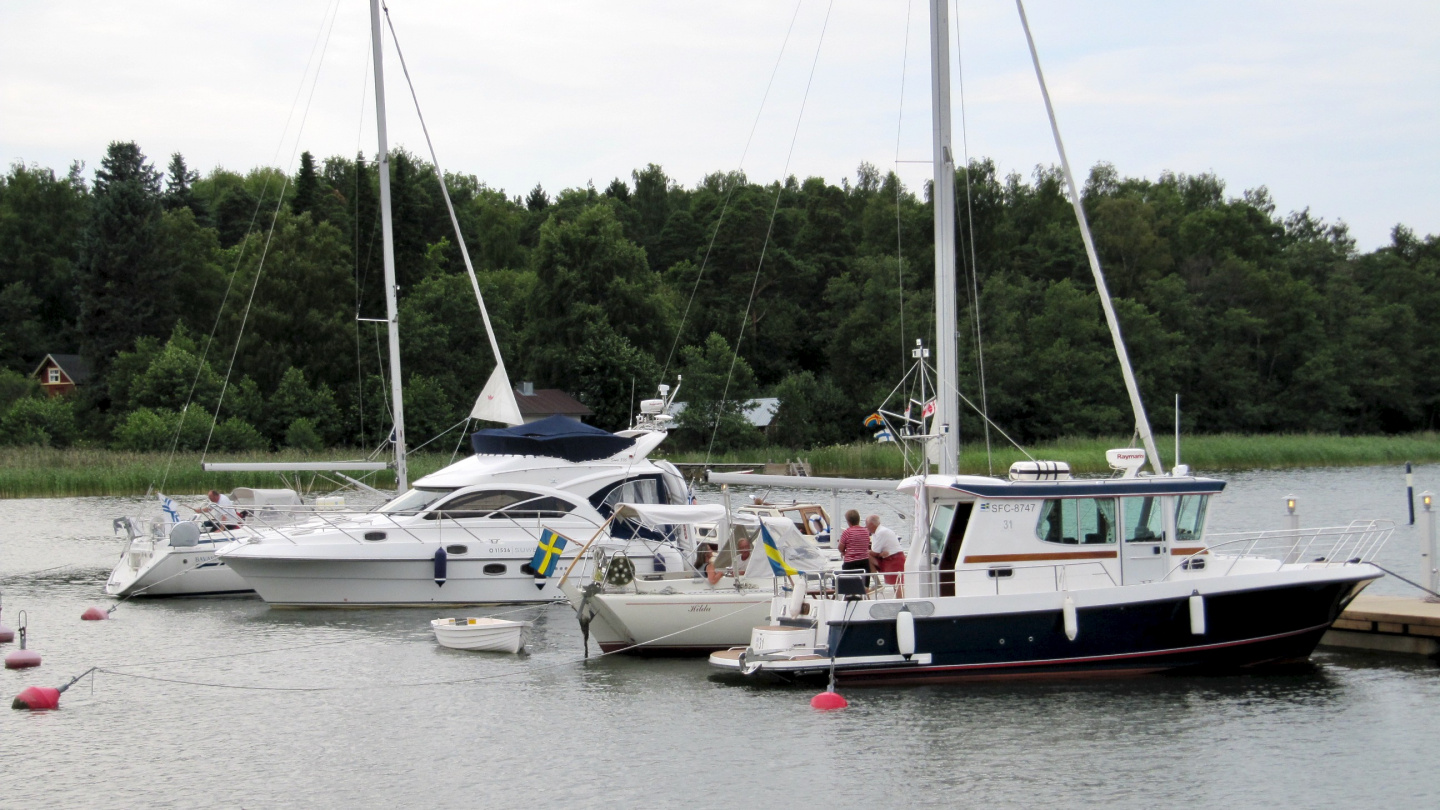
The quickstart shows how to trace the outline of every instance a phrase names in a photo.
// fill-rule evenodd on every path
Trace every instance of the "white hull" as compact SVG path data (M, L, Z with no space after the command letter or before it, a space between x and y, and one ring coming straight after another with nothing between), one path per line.
M488 618L437 619L430 622L438 643L448 648L461 650L518 653L529 639L532 623Z
M147 538L134 539L111 573L105 588L107 595L119 598L139 597L202 596L249 593L254 590L239 574L215 556L215 544L206 542L193 546L180 548L157 544L150 548L152 541Z
M637 652L672 653L700 653L749 644L752 627L765 621L772 597L771 580L758 580L737 591L733 579L728 578L713 586L701 579L640 583L641 593L600 593L589 597L587 607L595 613L589 628L590 635L605 653L635 647ZM569 595L573 603L578 604L581 598L577 590ZM653 592L668 589L674 593Z
M279 606L387 606L443 604L462 605L548 603L566 599L556 583L575 557L563 557L554 576L543 579L537 588L535 577L521 572L521 566L530 562L531 557L448 558L445 583L436 583L433 556L436 546L416 543L410 559L304 559L227 555L228 564L267 602ZM592 569L588 557L576 565L571 579L588 579ZM499 564L506 568L503 574L486 574L484 568ZM638 569L647 564L649 553L633 559Z

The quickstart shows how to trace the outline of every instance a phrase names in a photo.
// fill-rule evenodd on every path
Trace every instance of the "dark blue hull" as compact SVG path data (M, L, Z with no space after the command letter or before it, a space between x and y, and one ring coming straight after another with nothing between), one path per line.
M1188 598L1087 608L1078 610L1078 635L1072 642L1065 634L1062 611L920 618L915 620L916 652L931 655L928 665L892 664L845 666L845 658L897 654L894 621L853 621L830 630L831 647L839 650L836 679L849 684L880 684L1026 678L1111 677L1182 671L1225 671L1304 660L1311 654L1327 629L1366 580L1348 580L1212 594L1205 597L1206 633L1192 635Z

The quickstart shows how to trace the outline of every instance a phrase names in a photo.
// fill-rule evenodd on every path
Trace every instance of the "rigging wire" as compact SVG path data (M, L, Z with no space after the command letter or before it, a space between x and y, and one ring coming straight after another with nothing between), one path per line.
M895 196L897 251L897 283L899 299L899 329L901 356L901 369L905 369L908 363L909 349L905 333L905 310L904 293L902 207L903 194L898 172L892 171L892 176L895 181ZM895 146L895 162L898 166L900 160L901 138L902 130L910 29L913 16L913 0L907 0L906 22L902 60Z
M806 105L827 30L834 0L829 0L800 107L792 134L792 138L780 179L776 184L776 192L765 238L762 245L746 307L740 322L731 362L717 410L715 421L706 455L705 464L709 462L722 419L729 388L738 359L747 321L753 306L756 291L778 213L778 208L784 192L789 169Z
M680 322L660 375L664 379L683 333L684 326L718 236L719 231L735 191L741 183L738 176L729 185L713 230ZM741 174L746 159L780 65L787 48L803 0L798 0L781 47L758 109L736 170L737 175Z
M355 340L357 379L357 408L359 423L358 443L362 448L366 443L364 396L364 380L361 341L362 279L360 259L360 205L361 161L366 105L369 95L368 88L372 57L372 49L366 48L362 73L360 109L358 117L356 153L353 200L355 213L352 222L353 251L352 257L355 298ZM366 262L367 276L369 256L367 251ZM374 228L372 223L372 245Z
M245 232L240 242L235 262L229 275L224 293L209 334L205 339L185 402L180 411L180 416L163 471L159 487L160 492L164 489L171 469L186 418L202 373L235 281L249 245L249 237L254 232L256 223L272 178L271 173L267 173ZM310 68L321 42L321 34L325 33L325 42L328 46L329 34L338 15L339 0L335 0L322 15L320 24L299 84L271 162L277 163L296 108L310 73ZM319 70L317 66L315 78L318 82ZM154 489L153 477L149 489ZM327 15L329 19L328 29L326 23Z
M973 209L971 185L971 165L968 150L968 135L963 74L963 53L961 45L958 4L952 0L952 18L954 22L956 42L957 77L959 91L962 132L962 152L965 163L965 176L966 212L970 258L968 273L971 286L971 298L981 401L986 445L987 467L990 475L994 474L993 458L988 410L988 396L985 374L981 325L980 293L978 287L978 263L975 242ZM961 252L962 262L965 255Z
M214 431L242 340L258 284L263 274L265 262L273 238L278 217L285 201L285 192L291 180L288 171L281 185L269 230L260 256L251 290L247 301L215 410L202 454L202 463L207 455ZM295 141L288 167L293 168L300 146L300 141L318 83L335 20L338 16L338 0L335 1L335 12L330 15L330 22L321 45L314 75L296 133Z
M382 1L381 6L384 11L387 26L390 32L402 70L406 80L437 176L442 194L456 237L457 243L467 271L480 311L485 329L495 356L497 367L504 368L497 339L482 295L478 280L447 186L444 172L440 164L425 122L416 91L407 66L386 4Z

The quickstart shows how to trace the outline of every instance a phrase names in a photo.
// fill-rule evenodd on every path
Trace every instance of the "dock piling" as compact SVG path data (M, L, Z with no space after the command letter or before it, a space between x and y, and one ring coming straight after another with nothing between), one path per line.
M1421 528L1422 550L1422 561L1428 587L1433 592L1440 592L1440 541L1437 537L1436 513L1433 506L1434 496L1428 491L1421 494L1423 524ZM1426 601L1440 602L1435 596L1429 596Z
M1413 483L1413 470L1412 463L1407 461L1405 465L1407 498L1407 502L1410 526L1415 524L1415 513Z

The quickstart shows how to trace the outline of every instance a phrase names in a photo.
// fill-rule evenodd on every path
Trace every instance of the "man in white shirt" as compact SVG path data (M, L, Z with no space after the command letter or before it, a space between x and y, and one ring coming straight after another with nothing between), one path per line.
M212 488L207 497L214 507L201 507L197 512L210 514L211 519L205 522L203 528L207 531L217 531L222 528L231 529L238 528L240 520L233 507L233 503L227 496Z
M866 525L871 535L871 556L876 571L883 573L886 585L895 585L904 569L906 557L897 535L894 531L881 525L879 516L872 514L867 518Z

